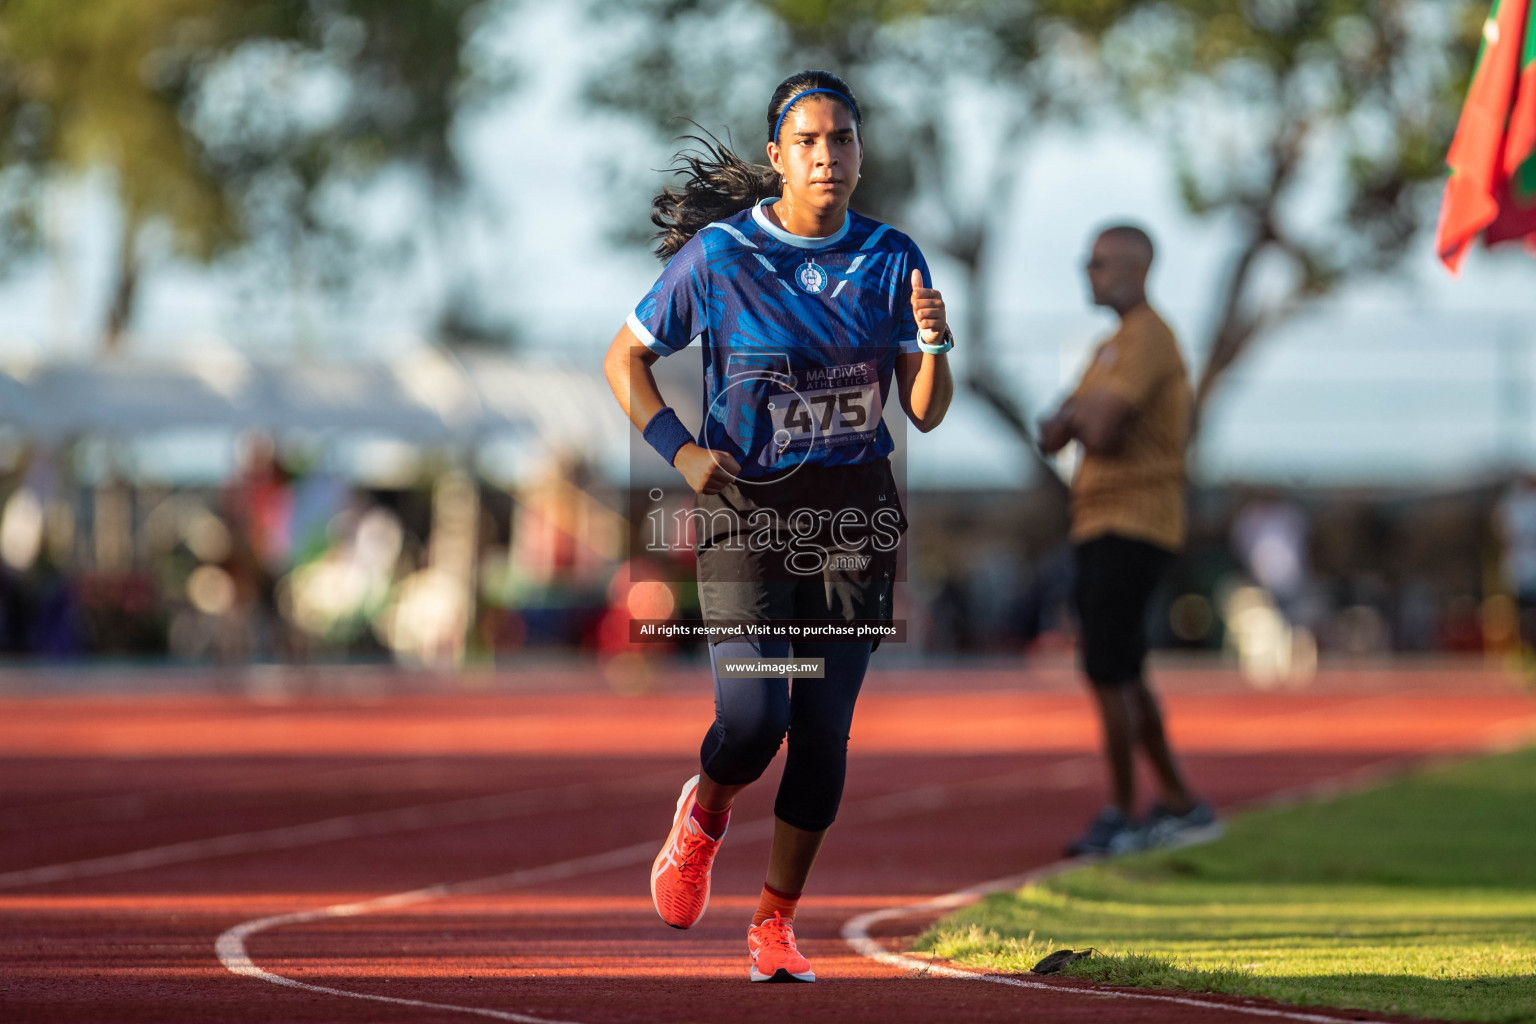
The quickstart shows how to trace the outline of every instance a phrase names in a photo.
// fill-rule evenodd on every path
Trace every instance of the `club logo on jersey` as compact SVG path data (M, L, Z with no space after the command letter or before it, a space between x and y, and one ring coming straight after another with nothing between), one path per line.
M829 278L825 270L811 259L797 267L796 274L796 279L802 289L809 294L818 294L826 288Z

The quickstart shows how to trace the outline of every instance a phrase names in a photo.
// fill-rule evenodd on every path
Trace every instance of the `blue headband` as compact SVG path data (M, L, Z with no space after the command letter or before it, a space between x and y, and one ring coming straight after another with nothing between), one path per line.
M851 99L842 93L834 89L817 87L805 90L794 95L785 105L775 125L769 141L776 142L783 121L794 104L804 97L819 93L825 93L836 97L845 103L854 114L857 123L858 117L858 109Z

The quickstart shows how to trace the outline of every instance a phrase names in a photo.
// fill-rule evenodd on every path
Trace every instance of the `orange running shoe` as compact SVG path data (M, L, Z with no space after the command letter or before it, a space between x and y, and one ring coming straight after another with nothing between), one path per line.
M791 921L783 919L779 913L759 924L748 929L748 943L752 959L750 978L752 982L814 982L816 978L809 962L797 949Z
M671 831L653 864L651 875L651 891L655 908L663 921L676 928L689 928L701 918L709 902L711 864L722 842L703 833L691 815L699 780L697 775L686 782L679 797Z

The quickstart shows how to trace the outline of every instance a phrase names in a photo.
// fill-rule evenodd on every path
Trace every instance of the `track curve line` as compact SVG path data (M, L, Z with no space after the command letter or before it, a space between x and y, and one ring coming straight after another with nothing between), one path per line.
M267 917L243 923L227 930L218 937L216 950L221 963L232 973L299 990L340 997L444 1011L464 1013L522 1024L576 1024L495 1009L435 1003L426 1001L364 993L304 982L264 970L251 960L245 948L245 940L251 935L271 927L305 923L329 917L344 917L390 906L400 907L441 895L426 889L394 897L336 905L315 910Z
M250 937L268 929L401 908L455 895L472 895L534 885L649 863L655 858L656 840L648 840L596 854L456 883L444 883L369 899L254 919L233 926L219 935L214 946L221 964L233 974L299 990L355 999L462 1013L526 1024L575 1024L490 1008L433 1003L310 984L269 971L254 963L245 944ZM940 809L958 799L966 802L991 799L1000 783L1030 781L1036 789L1075 785L1091 758L1069 758L1042 771L1009 773L945 785L931 785L863 799L845 807L843 817L860 822L874 822ZM773 836L774 819L770 816L733 825L731 832L736 842L766 840Z
M432 885L414 890L364 900L260 918L238 924L219 935L214 947L223 966L234 974L292 988L355 999L465 1013L526 1024L574 1024L489 1008L432 1003L315 985L270 972L253 963L245 944L249 937L272 928L396 909L455 895L466 895L539 884L648 862L655 857L656 842L649 840L597 854L458 883ZM752 837L771 834L771 819L749 822L743 829Z

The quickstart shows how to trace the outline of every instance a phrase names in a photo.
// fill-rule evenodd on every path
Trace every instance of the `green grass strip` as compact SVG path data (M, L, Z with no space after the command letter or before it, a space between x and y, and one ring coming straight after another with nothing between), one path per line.
M1536 749L1429 771L1374 790L1314 804L1253 812L1231 821L1225 839L1202 847L1140 854L1068 872L1016 892L995 895L937 922L914 947L964 964L1023 972L1054 948L1095 946L1101 954L1068 967L1064 973L1104 983L1265 997L1296 1005L1324 1006L1457 1020L1536 1024Z

